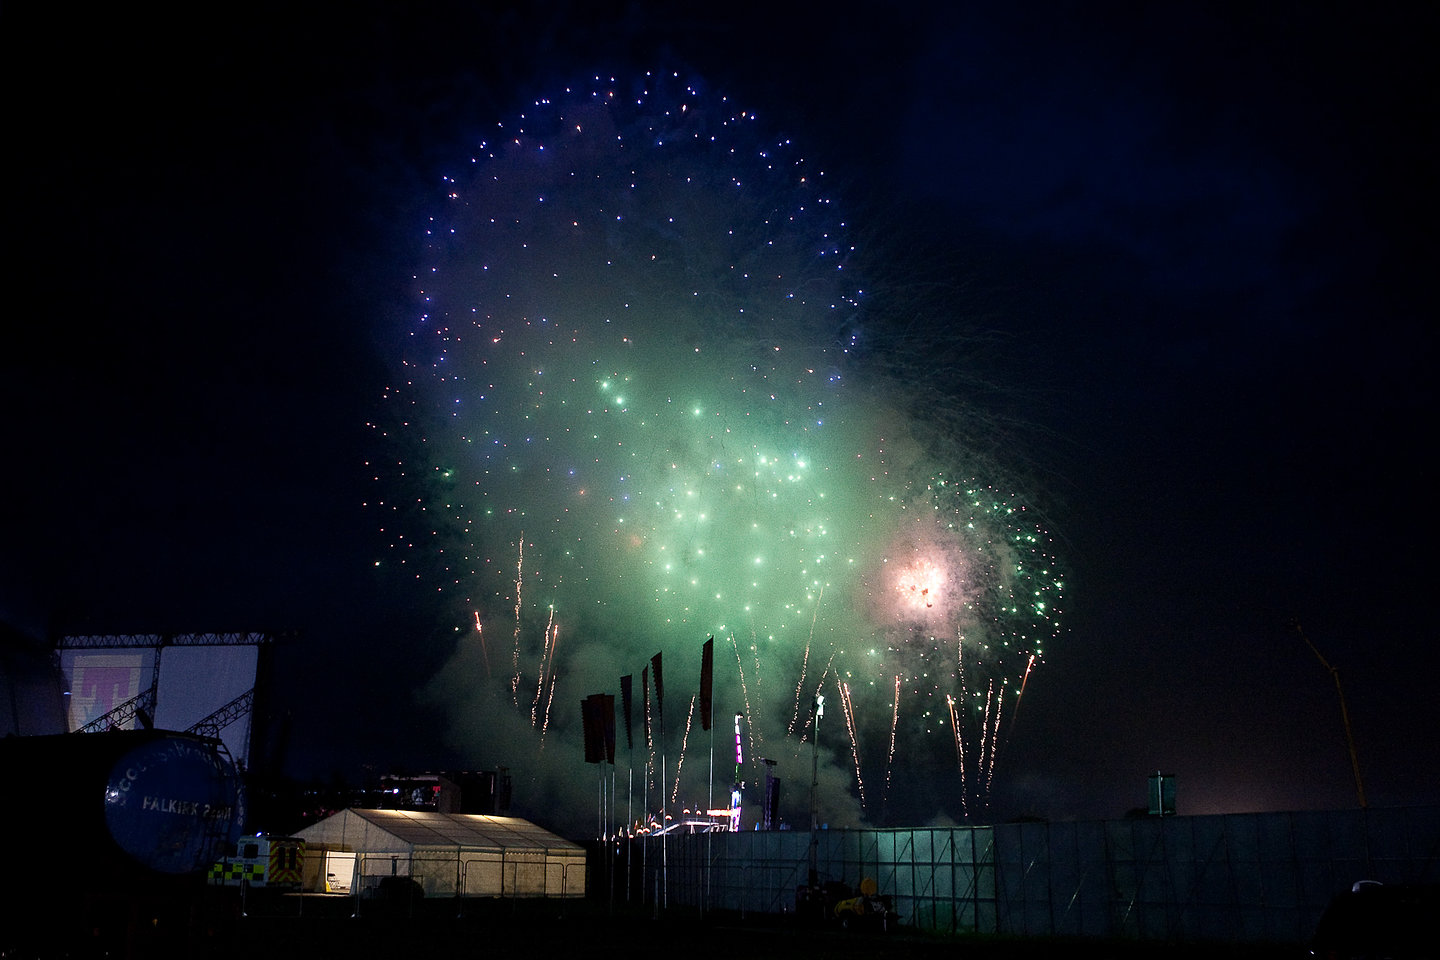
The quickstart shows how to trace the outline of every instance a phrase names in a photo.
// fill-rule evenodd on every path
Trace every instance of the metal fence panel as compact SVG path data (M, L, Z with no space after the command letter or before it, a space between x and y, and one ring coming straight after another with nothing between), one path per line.
M880 893L891 896L903 922L941 932L978 931L1030 936L1049 935L1127 937L1140 939L1297 943L1308 937L1328 901L1359 878L1395 882L1436 882L1440 877L1440 807L1399 810L1245 814L1204 817L875 830L844 830L704 835L671 839L673 863L680 864L673 889L684 903L708 901L709 908L781 912L794 910L796 888L807 882L812 839L819 878L857 886L864 877L875 877Z

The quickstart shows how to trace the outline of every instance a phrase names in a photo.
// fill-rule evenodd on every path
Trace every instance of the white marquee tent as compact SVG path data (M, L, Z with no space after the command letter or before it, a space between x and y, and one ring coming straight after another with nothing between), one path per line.
M583 897L585 893L586 854L584 848L521 818L482 815L349 808L295 833L307 842L307 860L316 872L327 857L333 874L337 864L354 864L343 871L353 879L353 893L363 894L376 888L385 876L407 876L422 885L426 896L507 897Z

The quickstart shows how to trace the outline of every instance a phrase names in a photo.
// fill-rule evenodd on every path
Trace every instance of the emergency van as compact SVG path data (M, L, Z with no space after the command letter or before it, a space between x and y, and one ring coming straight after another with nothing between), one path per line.
M235 844L235 849L211 867L208 876L210 882L217 885L263 888L300 888L305 851L305 840L292 837L270 836L261 834L241 837Z

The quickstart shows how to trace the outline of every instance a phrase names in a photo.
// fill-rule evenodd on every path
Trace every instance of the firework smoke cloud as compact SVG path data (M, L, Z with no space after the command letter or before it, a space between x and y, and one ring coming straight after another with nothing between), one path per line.
M632 765L652 808L707 804L710 739L695 716L702 643L713 635L717 757L725 756L726 717L743 714L747 783L763 782L758 757L772 757L787 786L784 819L805 825L817 693L829 704L818 737L821 819L834 825L983 817L1000 745L1031 670L1058 629L1062 582L1045 532L1022 501L968 464L966 450L924 415L927 399L868 360L884 351L884 305L865 292L847 224L820 168L789 140L771 139L755 115L671 73L623 82L605 76L539 101L495 130L452 178L430 223L402 375L387 393L389 466L376 471L389 549L381 565L435 589L435 613L459 637L453 655L426 692L447 710L457 749L515 772L517 799L581 821L594 810L594 774L582 762L579 701L640 673L657 651L666 653L663 741L647 747L636 717L633 750L620 732L618 765ZM650 761L657 748L670 757L663 772Z

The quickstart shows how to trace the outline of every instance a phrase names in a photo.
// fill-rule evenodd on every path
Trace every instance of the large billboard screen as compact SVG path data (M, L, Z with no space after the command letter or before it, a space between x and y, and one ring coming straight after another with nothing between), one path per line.
M155 686L153 728L185 732L254 689L263 635L234 635L125 636L109 637L65 637L60 644L60 664L66 685L68 729L73 732L91 724ZM220 737L236 762L249 766L250 714L245 710L220 731ZM134 729L140 724L131 710L113 728Z
M103 717L137 697L150 687L154 673L155 649L79 650L61 649L61 668L67 684L67 709L68 729L73 732ZM119 729L136 729L136 719L132 716L117 724Z

